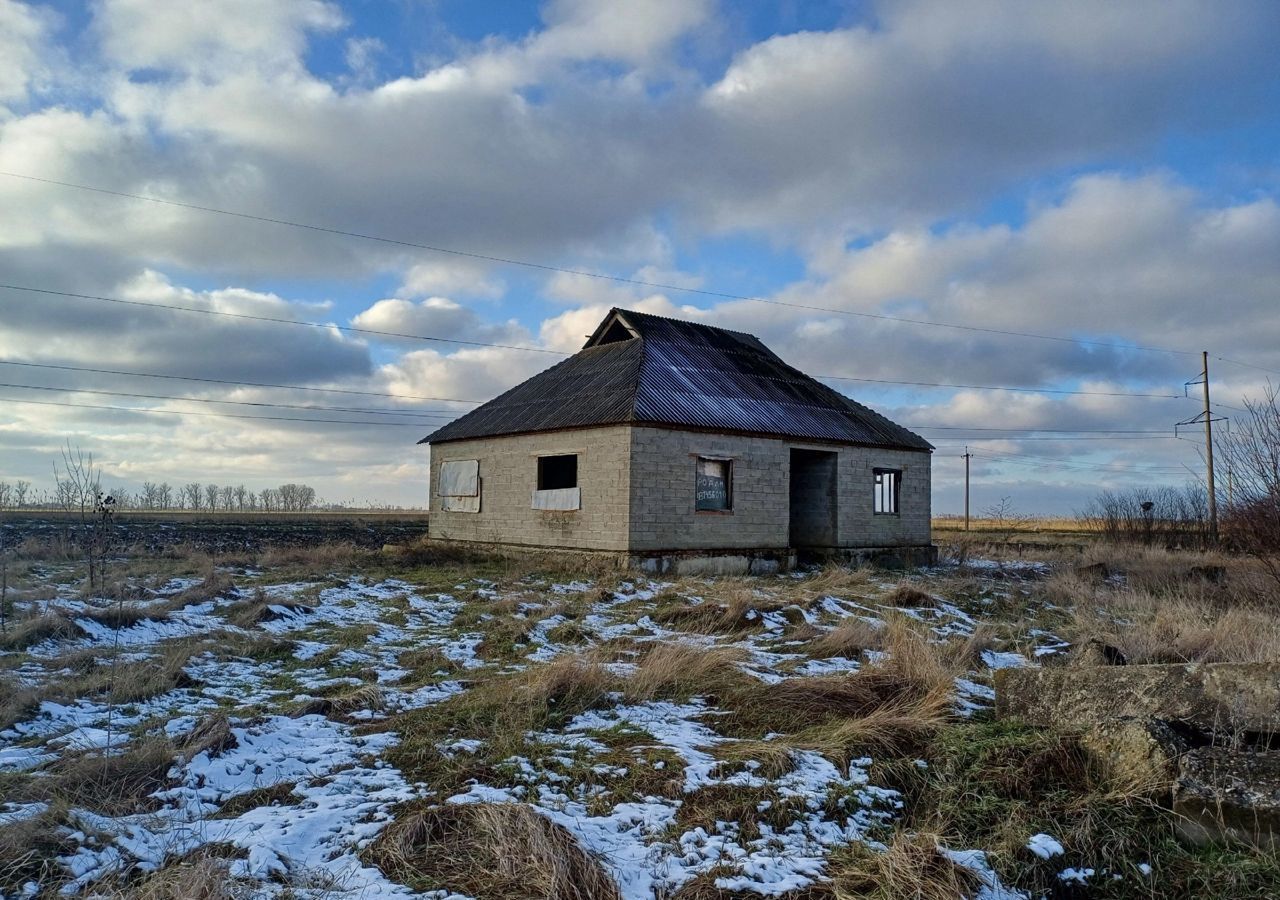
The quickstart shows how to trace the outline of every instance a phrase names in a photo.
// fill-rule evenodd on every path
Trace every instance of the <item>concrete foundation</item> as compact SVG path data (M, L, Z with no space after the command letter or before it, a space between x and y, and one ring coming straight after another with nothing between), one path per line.
M937 547L843 548L817 554L807 551L800 553L793 548L775 548L691 551L685 550L653 551L642 553L625 553L569 549L552 546L469 541L429 538L428 543L496 554L542 554L561 557L580 557L585 562L604 562L620 569L630 569L653 577L768 575L791 571L800 565L835 563L852 566L867 565L890 569L912 568L937 563Z

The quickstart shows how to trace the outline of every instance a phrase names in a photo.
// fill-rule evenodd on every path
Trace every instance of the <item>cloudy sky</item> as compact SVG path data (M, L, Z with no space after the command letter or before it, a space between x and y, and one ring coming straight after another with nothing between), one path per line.
M553 0L532 4L433 0L263 0L0 2L0 283L0 479L45 483L66 439L94 454L112 484L200 480L260 487L301 479L332 500L425 503L425 452L414 443L436 424L572 353L611 305L642 309L754 332L790 362L922 433L935 443L935 511L959 511L963 445L974 447L975 507L1009 496L1021 512L1070 513L1099 488L1182 482L1201 466L1195 440L1175 440L1173 425L1198 411L1182 394L1207 349L1222 416L1280 373L1280 10L1273 0L1081 0L1071 3L1018 0L760 0ZM909 385L900 382L1008 387L1019 391ZM306 386L307 391L181 379Z

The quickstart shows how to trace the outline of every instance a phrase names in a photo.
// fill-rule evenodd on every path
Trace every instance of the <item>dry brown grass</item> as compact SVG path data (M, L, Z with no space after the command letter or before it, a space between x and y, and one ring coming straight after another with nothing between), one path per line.
M856 658L865 650L882 650L885 642L884 626L877 621L851 616L840 621L835 628L812 641L808 648L810 655L816 658L845 657Z
M641 702L658 698L684 701L696 695L716 695L724 692L726 686L743 681L745 677L737 665L746 658L745 652L734 648L704 648L681 643L650 644L648 651L639 662L636 672L626 680L623 689L628 702Z
M1280 662L1280 619L1272 608L1252 603L1235 606L1208 604L1194 594L1176 592L1162 597L1143 592L1122 592L1077 606L1077 617L1069 635L1077 644L1093 639L1118 648L1130 663L1230 662Z
M665 602L660 602L652 616L654 620L681 630L706 634L740 635L760 628L762 624L761 613L778 611L792 605L789 600L767 595L759 591L755 583L746 579L719 579L703 601L696 603L684 597L676 596Z
M1280 597L1254 562L1220 555L1193 553L1177 554L1150 548L1102 546L1086 554L1088 564L1099 568L1057 572L1042 585L1044 598L1074 613L1064 629L1062 634L1080 645L1092 639L1117 648L1133 663L1220 662L1280 662ZM1102 570L1121 577L1103 581L1092 573Z
M36 712L40 699L39 692L22 684L15 679L0 676L0 731L4 731L15 724L28 718Z
M958 866L939 852L938 847L944 843L937 834L896 831L888 842L886 851L876 851L862 844L854 844L833 856L830 868L835 899L866 898L870 900L956 900L974 895L981 883L972 872Z
M0 650L19 650L26 649L47 640L67 640L83 637L84 633L74 622L69 615L61 611L53 610L34 616L10 622L8 631L0 636Z
M123 815L136 812L148 805L149 795L169 785L168 772L174 762L175 749L167 740L149 738L129 744L120 753L107 756L92 754L65 754L48 767L46 777L27 783L36 794L30 798L63 803L76 807L82 807L108 815Z
M185 763L202 753L207 753L212 757L237 746L237 740L232 732L229 718L225 712L219 711L202 717L182 741L180 759Z
M361 559L370 555L368 551L363 550L349 542L326 542L317 544L267 548L258 556L258 564L266 568L287 570L292 569L303 570L311 575L326 574L351 567Z
M752 891L731 891L719 887L715 884L721 877L739 874L731 865L725 865L699 875L684 884L674 893L668 897L664 895L662 900L759 900L762 894ZM802 888L771 895L772 900L832 900L835 896L834 890L827 882L815 882Z
M741 749L741 753L771 753L770 744L777 743L820 752L833 758L846 759L851 751L870 748L908 750L917 747L947 722L957 666L944 645L930 644L919 630L903 618L894 618L882 629L885 657L853 674L791 678L771 685L752 680L729 688L719 699L729 713L714 723L718 729L750 741L771 732L785 735L776 741L754 741Z
M235 587L233 578L226 572L216 569L210 561L201 582L188 588L171 598L165 606L170 610L178 610L187 606L227 596L233 592Z
M169 614L162 608L149 608L122 601L103 606L86 609L80 616L94 620L109 628L118 629L128 628L146 620L165 620Z
M873 569L860 567L853 568L831 563L807 578L784 580L773 586L779 596L801 605L806 605L827 596L840 598L863 597L875 592L872 583Z
M187 858L174 861L107 896L112 900L242 900L252 895L251 887L236 883L230 876L228 861L206 854L197 853Z
M251 598L223 607L220 611L228 624L248 630L252 629L264 622L276 619L281 615L271 607L283 608L301 613L311 612L311 608L303 604L270 597L259 587Z
M28 819L12 824L0 826L0 894L16 897L21 896L25 884L33 882L38 885L56 885L64 876L65 870L57 858L75 851L77 844L62 826L65 822L65 807L59 805Z
M477 897L507 900L620 900L620 892L598 861L583 849L568 831L522 804L448 804L409 812L390 825L364 853L365 860L379 867L387 876L419 890L445 888Z
M344 718L357 711L370 709L377 710L383 709L387 703L384 691L376 685L365 685L331 697L322 697L303 702L293 713L294 717L308 715L321 715L333 718Z
M572 656L562 656L542 666L533 667L517 676L513 683L510 703L534 712L538 719L560 720L598 706L605 701L610 693L619 687L619 679L606 669L599 654L589 653Z
M889 593L881 599L884 604L897 607L916 608L930 608L935 606L937 602L933 596L921 590L913 584L903 582L898 585Z

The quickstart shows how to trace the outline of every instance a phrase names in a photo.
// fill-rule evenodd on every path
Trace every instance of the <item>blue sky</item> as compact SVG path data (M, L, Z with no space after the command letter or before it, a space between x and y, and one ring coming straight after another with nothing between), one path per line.
M1263 369L1214 362L1219 396L1236 405L1280 369L1280 205L1280 7L1265 1L1030 4L1017 0L760 3L570 0L520 4L210 0L195 7L137 0L42 4L0 0L0 170L656 284L657 289L438 254L0 177L0 270L10 284L571 353L610 305L630 306L754 332L792 363L813 374L1029 388L1040 394L831 382L935 441L935 508L957 510L964 439L991 452L978 466L978 507L1007 495L1024 511L1060 514L1081 507L1099 487L1182 482L1199 464L1193 444L1172 440L1172 423L1194 412L1190 402L1105 394L1180 393L1201 349ZM534 373L554 356L470 345L374 339L248 321L233 323L0 290L0 358L146 372L368 390L409 409L411 396L485 398ZM423 502L423 457L401 427L327 427L183 416L209 399L286 403L318 398L250 387L217 394L193 385L108 377L108 390L173 394L146 414L14 404L13 422L0 430L0 480L44 480L65 439L92 446L113 480L309 481L332 498ZM11 401L52 385L66 403L87 403L84 380L25 370ZM1021 331L1177 351L1157 353L1018 338L992 331ZM975 325L977 332L899 324L859 313ZM1168 431L1148 440L1098 440L1104 430ZM765 304L686 292L678 287L765 299Z

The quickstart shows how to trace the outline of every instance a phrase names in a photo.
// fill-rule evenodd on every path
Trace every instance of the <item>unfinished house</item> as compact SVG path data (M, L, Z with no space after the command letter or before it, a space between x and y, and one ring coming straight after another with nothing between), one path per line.
M931 560L929 442L790 366L750 334L614 308L579 352L423 438L431 447L430 532L432 539L615 553L623 563L656 573L767 572L793 566L800 558L888 559L910 564Z

